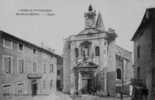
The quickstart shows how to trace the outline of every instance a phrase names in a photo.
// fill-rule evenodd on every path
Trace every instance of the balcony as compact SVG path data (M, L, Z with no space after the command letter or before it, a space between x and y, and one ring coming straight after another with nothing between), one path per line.
M41 79L42 75L41 73L29 73L28 75L27 73L27 78L30 79Z

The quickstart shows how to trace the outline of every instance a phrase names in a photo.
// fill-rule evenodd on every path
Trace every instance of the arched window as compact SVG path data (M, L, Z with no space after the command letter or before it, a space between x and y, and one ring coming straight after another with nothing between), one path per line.
M79 53L78 48L75 48L75 57L78 57L79 55Z
M33 64L33 72L37 72L37 66L35 61Z
M116 71L117 73L117 79L121 79L121 69L118 68Z
M96 56L100 56L100 49L97 45L95 48L95 54Z

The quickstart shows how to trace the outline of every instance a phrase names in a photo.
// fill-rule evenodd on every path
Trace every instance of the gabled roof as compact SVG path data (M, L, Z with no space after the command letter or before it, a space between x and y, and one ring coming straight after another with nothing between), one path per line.
M99 30L96 28L86 28L79 33L76 35L85 35L91 33L92 34L96 34L103 33L103 31Z
M144 33L140 31L142 30L141 29L145 27L148 23L150 23L152 18L154 17L155 19L155 8L147 8L144 15L142 20L138 28L133 36L131 40L134 41L137 37L142 35Z
M60 56L48 50L34 44L25 40L15 36L4 31L0 30L0 33L2 36L3 37L11 38L22 43L23 43L28 46L31 46L37 49L46 53L50 54L51 56L60 57Z

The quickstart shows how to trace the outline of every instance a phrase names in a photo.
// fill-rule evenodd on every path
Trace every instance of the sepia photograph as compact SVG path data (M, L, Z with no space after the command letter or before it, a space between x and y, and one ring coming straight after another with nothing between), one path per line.
M155 0L0 0L0 100L155 100L155 34L155 9Z

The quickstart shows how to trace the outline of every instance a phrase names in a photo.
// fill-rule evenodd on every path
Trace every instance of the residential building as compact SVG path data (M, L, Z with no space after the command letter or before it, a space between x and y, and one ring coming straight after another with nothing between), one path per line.
M132 53L127 50L126 50L115 44L115 40L117 36L117 35L114 30L110 28L106 31L102 18L101 13L98 13L97 18L96 17L96 12L92 7L91 5L90 5L87 12L84 14L85 22L85 28L79 33L75 35L72 35L65 39L64 49L63 53L63 90L64 92L73 94L76 93L82 93L82 94L95 92L102 95L109 95L114 96L118 93L117 92L116 90L121 86L122 78L124 83L125 84L129 84L132 76L132 64L131 55Z
M58 56L57 59L57 89L58 91L62 91L63 87L63 58L60 56Z
M56 89L57 66L57 57L59 56L43 48L29 42L3 31L0 31L0 100L13 100L27 96L44 95L46 95L50 93L50 91L55 91Z
M154 63L155 57L155 34L154 36L155 28L155 8L147 8L144 15L142 20L140 24L133 37L132 36L132 40L134 43L134 77L137 81L142 83L144 85L149 89L149 93L148 100L154 100L155 98L155 61Z

